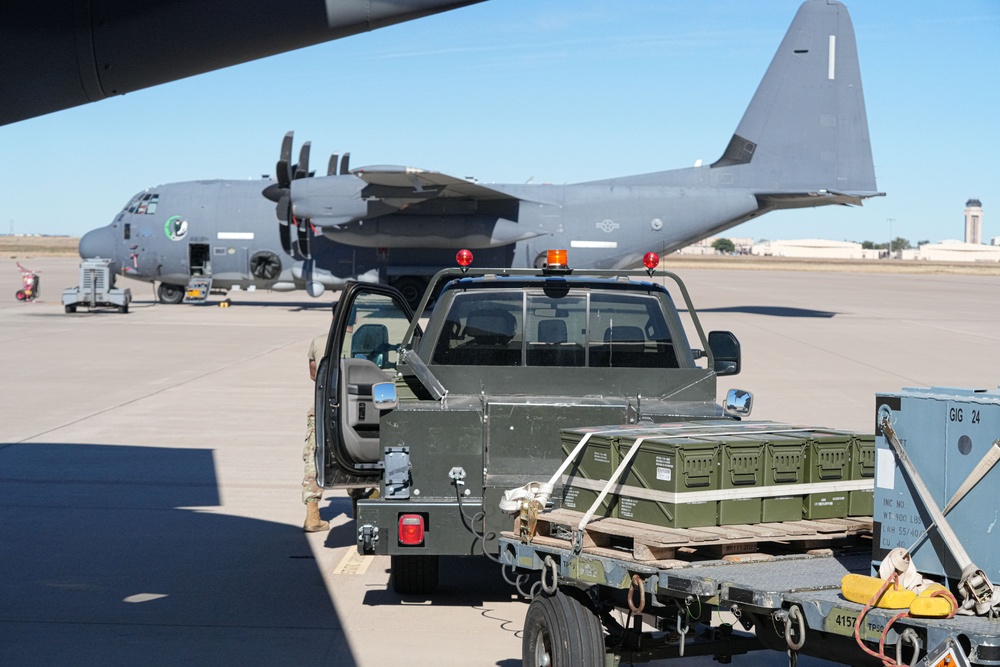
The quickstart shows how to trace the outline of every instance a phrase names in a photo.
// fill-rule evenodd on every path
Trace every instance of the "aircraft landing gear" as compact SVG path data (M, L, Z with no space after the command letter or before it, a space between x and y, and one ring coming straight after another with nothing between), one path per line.
M404 276L391 281L390 285L399 290L411 308L415 308L420 302L429 281L427 279L417 276Z
M164 283L160 283L157 290L158 298L161 303L170 304L180 304L183 300L185 291L182 286Z

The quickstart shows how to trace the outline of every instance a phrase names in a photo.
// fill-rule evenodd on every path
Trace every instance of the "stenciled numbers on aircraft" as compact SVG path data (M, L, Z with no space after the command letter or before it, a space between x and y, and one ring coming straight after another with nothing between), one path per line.
M598 229L599 229L606 233L610 233L618 229L619 229L620 225L612 220L606 219L596 225Z
M664 224L661 218L655 218L650 222L651 229L655 231L659 231L663 228Z

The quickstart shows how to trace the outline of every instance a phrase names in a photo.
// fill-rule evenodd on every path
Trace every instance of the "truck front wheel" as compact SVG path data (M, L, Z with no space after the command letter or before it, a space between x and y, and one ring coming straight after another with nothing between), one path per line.
M554 595L534 597L526 614L522 646L522 665L535 667L603 667L605 663L605 649L603 628L596 614L576 598L557 591Z
M397 593L403 595L429 595L437 590L438 582L438 555L391 555L391 579L393 590Z

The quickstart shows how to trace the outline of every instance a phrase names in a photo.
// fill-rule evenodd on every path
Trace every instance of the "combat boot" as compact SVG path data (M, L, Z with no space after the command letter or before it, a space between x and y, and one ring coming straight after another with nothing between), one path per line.
M330 526L328 522L321 519L317 501L306 502L307 514L303 529L306 533L319 532L329 530Z

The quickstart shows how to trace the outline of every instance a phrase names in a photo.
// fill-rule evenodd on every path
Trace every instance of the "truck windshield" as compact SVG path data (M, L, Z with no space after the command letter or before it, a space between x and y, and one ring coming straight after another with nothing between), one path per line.
M673 349L671 333L664 315L661 301L653 294L602 293L583 290L556 295L539 290L512 293L486 290L475 290L456 295L434 348L431 363L442 365L613 367L651 368L678 368L678 361Z

